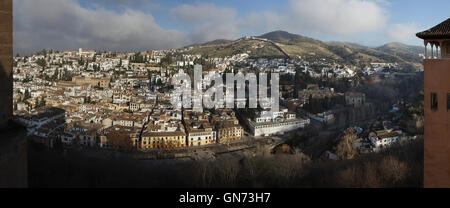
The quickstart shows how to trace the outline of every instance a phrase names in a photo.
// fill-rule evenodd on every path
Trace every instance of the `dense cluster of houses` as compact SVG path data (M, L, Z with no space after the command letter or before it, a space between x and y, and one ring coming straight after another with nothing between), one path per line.
M242 119L243 123L239 123L239 115L232 109L218 109L213 111L193 109L180 110L171 105L170 87L173 75L179 71L192 69L195 62L201 59L216 66L211 71L215 73L234 72L275 72L294 76L299 68L313 76L327 76L330 70L345 77L354 75L350 67L330 63L324 60L310 63L301 59L263 58L253 59L246 52L228 57L214 57L205 59L200 55L180 54L169 67L159 64L169 55L180 51L174 50L167 50L133 53L123 53L101 52L80 49L76 51L44 51L30 57L14 57L14 110L17 120L28 127L28 134L37 138L48 146L53 146L57 141L67 146L76 145L106 148L117 148L128 143L133 147L143 150L171 148L182 148L238 141L244 137L244 126L248 127L252 136L262 136L279 135L307 127L312 120L326 123L334 119L332 111L313 114L299 115L298 108L309 102L310 98L327 98L344 95L329 88L311 85L286 99L281 98L282 108L276 112L261 110L257 112L255 117ZM365 99L364 94L354 92L345 94L347 104L354 106L364 105ZM293 86L284 86L280 94L286 93L293 94ZM128 138L126 142L121 141L122 137ZM207 86L199 86L204 91ZM386 67L377 65L373 67Z

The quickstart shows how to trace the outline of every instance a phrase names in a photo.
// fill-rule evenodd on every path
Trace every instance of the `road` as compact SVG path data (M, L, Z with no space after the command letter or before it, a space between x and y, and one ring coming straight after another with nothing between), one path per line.
M142 140L142 136L143 132L146 128L150 120L150 116L153 114L154 110L158 104L158 95L156 95L156 97L154 105L147 117L147 121L144 124L140 132L139 137L139 142L140 144Z

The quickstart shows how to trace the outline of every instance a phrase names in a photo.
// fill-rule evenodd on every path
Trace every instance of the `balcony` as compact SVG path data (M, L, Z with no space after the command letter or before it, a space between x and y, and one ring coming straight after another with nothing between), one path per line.
M425 60L442 59L450 59L450 42L448 41L429 41L425 40L424 42L425 48L424 58ZM428 50L428 45L429 43L431 47L431 51Z

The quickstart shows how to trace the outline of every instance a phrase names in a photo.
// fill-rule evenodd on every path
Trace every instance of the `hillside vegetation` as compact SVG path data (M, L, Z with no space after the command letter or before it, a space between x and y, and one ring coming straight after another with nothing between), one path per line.
M322 59L332 60L338 63L360 65L367 64L373 62L395 62L408 67L420 68L422 64L422 58L418 55L423 52L423 47L417 46L410 46L400 43L389 43L376 48L371 48L354 43L342 42L325 42L307 37L282 31L275 31L256 37L269 40L270 41L264 41L256 39L239 39L234 41L224 40L217 40L202 44L192 45L193 49L189 50L184 53L193 54L200 54L210 57L223 57L241 53L248 53L252 58L269 57L283 57L283 50L292 58L300 56L310 61ZM274 44L280 47L278 49Z
M234 54L248 53L254 58L258 58L267 57L265 58L274 57L272 58L280 57L284 57L283 53L272 44L264 42L257 40L241 40L222 42L219 44L204 44L196 46L191 50L186 53L193 54L200 54L206 57L222 57L236 55Z
M46 151L35 148L30 148L29 157L29 185L34 188L53 187L87 187L91 188L122 187L183 188L191 187L206 188L255 188L268 187L275 188L338 187L364 188L395 187L422 187L423 181L423 139L419 139L405 146L391 149L377 154L368 154L354 159L334 161L311 160L308 156L299 151L293 154L279 154L248 156L240 159L231 155L223 155L212 161L152 160L137 160L121 158L103 158L89 157L81 153L70 151L63 153Z

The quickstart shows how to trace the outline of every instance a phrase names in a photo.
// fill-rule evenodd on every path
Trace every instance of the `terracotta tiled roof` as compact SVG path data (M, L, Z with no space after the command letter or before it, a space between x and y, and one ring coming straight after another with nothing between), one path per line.
M443 22L425 31L417 33L416 36L422 39L443 39L450 38L450 18Z

